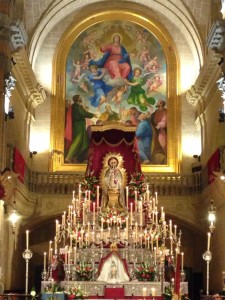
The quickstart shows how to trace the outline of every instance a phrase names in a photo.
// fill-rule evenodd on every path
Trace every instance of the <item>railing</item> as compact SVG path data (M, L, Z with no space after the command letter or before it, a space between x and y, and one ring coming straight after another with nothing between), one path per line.
M159 195L169 196L176 195L191 195L196 194L201 192L202 187L201 172L186 175L182 174L146 174L149 185L150 192L153 193L158 192ZM51 173L31 172L29 180L29 187L30 191L37 193L44 194L66 194L70 195L78 186L84 175L80 173Z

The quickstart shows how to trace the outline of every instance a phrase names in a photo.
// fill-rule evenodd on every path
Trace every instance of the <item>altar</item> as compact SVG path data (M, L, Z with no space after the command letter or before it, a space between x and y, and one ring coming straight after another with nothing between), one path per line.
M137 297L161 296L161 282L142 282L134 280L123 284L109 284L105 282L81 281L64 281L60 282L60 286L65 292L69 290L72 286L78 285L85 291L86 291L89 298L96 297L103 298L115 298L119 299ZM188 282L181 282L181 288L182 294L188 294ZM51 281L42 281L41 292L44 293L45 287L52 283ZM164 287L169 287L170 283L168 282L163 282Z

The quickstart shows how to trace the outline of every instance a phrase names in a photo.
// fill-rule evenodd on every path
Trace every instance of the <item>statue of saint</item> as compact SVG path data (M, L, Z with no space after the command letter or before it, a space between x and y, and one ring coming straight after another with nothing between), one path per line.
M113 155L107 155L106 159L104 160L105 162L105 166L102 171L101 173L102 193L102 209L104 209L108 207L110 208L114 208L120 210L124 210L125 208L124 184L126 179L125 169L121 168L122 158L120 154L116 153L109 153Z
M117 277L117 269L116 264L114 260L112 260L111 265L111 276L110 274L111 279L116 279Z

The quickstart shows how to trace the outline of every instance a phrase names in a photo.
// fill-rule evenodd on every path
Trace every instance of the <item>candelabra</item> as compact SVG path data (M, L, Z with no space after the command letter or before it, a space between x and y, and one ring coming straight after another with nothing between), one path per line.
M28 286L29 270L29 261L32 257L33 253L32 255L31 249L30 251L27 247L27 249L25 249L22 255L26 262L26 268L25 283L25 294L28 294Z
M72 271L76 264L86 260L93 268L95 263L100 261L104 254L111 250L118 249L122 256L131 266L131 272L135 278L135 267L143 262L147 262L158 271L158 280L162 282L162 293L164 288L163 284L164 278L164 265L165 257L170 256L171 263L175 264L176 254L175 256L174 251L179 254L181 245L181 231L177 232L177 226L172 224L172 220L166 222L164 209L158 210L158 202L157 193L153 196L151 195L147 185L146 191L140 195L135 192L135 198L130 201L130 205L126 204L121 210L116 207L107 207L103 209L99 206L99 200L91 202L89 191L85 192L84 198L79 188L77 195L73 193L72 205L68 206L68 211L63 213L61 223L56 219L56 225L54 243L54 249L52 247L52 241L50 241L49 248L49 262L53 259L52 251L54 250L55 255L62 255L64 260L64 268L67 281L74 277ZM128 200L128 189L126 189L126 197ZM43 279L48 275L43 272ZM96 279L93 273L92 280ZM72 268L67 268L69 264Z

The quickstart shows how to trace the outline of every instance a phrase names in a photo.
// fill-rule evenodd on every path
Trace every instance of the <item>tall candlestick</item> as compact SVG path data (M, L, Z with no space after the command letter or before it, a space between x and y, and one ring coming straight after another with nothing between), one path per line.
M209 251L210 247L210 242L211 234L212 233L208 232L208 240L207 247L207 251Z
M29 232L30 231L26 230L26 249L29 249Z

